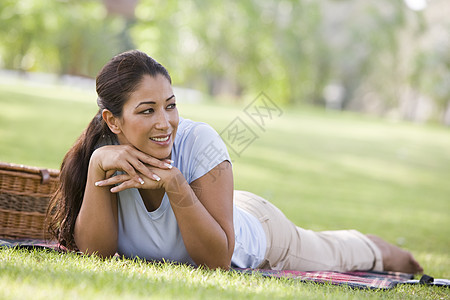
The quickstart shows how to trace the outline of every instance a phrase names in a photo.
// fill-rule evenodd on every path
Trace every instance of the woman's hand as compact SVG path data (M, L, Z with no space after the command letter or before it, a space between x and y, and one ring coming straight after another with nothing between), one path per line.
M166 189L168 183L172 181L172 179L181 176L183 177L183 181L187 186L187 183L179 170L173 166L169 165L171 167L166 167L166 169L160 169L150 166L146 166L150 174L153 174L151 178L148 177L138 172L139 180L137 182L134 178L127 174L122 174L118 175L96 182L95 185L100 187L107 186L116 185L109 190L113 193L117 193L130 188L149 189L157 189L162 188ZM169 161L165 162L168 164Z
M114 145L112 146L105 146L95 150L91 158L95 163L105 174L105 179L96 182L95 185L100 187L104 186L117 185L110 190L115 193L131 188L156 189L164 186L169 178L176 175L176 171L169 172L172 168L170 159L160 160L144 153L129 145ZM125 173L113 176L117 171Z

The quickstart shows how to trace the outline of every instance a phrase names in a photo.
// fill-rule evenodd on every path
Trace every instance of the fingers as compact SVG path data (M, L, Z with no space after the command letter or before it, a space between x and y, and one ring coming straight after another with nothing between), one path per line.
M169 159L167 159L161 160L148 155L134 148L137 151L136 156L138 160L144 164L163 169L171 169L173 161Z
M160 160L146 154L131 146L129 146L127 150L130 151L132 155L128 161L128 165L126 165L126 170L124 167L124 171L134 178L139 182L143 180L137 175L137 171L138 172L149 178L159 181L160 179L158 176L149 170L148 166L150 166L162 169L171 169L173 161L169 159Z
M131 188L141 188L144 186L145 182L142 178L138 178L141 180L138 182L133 178L126 174L122 174L124 175L117 175L107 179L95 182L95 186L101 187L110 186L114 186L109 190L113 193L115 193ZM157 178L153 178L153 181L159 181L155 179ZM147 181L151 181L148 178Z
M117 193L130 188L139 188L141 184L137 184L135 181L129 180L124 182L119 185L115 186L109 190L113 193Z
M95 182L95 186L104 187L102 186L118 185L118 184L122 185L127 182L133 182L134 186L131 187L135 187L140 188L140 185L142 185L146 182L138 175L137 181L133 176L131 176L128 174L122 174L114 176L113 176L109 178ZM148 172L151 174L149 178L152 180L157 182L161 180L161 178L156 174L152 172Z
M132 178L134 178L137 182L141 182L142 180L138 174L137 173L134 166L127 161L124 161L123 165L122 163L121 169ZM109 178L111 179L118 176L116 176Z
M100 187L113 185L125 182L126 181L128 181L132 178L128 175L124 174L125 175L117 175L107 179L95 182L95 186L96 186Z
M166 159L163 161L170 165L169 170L171 168L173 163L174 163L174 161L170 159Z
M149 167L139 160L133 162L132 168L145 176L154 180L158 181L161 179L156 174L151 171L150 171ZM164 169L170 169L173 167L172 166L167 164L168 163L164 163L163 168ZM137 181L141 182L142 181L142 177L141 179L137 174L134 176ZM158 160L160 164L162 162ZM131 174L127 172L127 173L131 175ZM166 164L169 166L164 165Z
M110 170L105 173L105 178L109 178L113 176L114 175L116 171L114 170Z
M117 146L106 146L97 150L104 151L99 155L101 158L101 167L106 173L105 178L109 178L117 171L121 171L126 173L137 182L141 182L142 178L138 175L141 174L144 176L158 181L160 178L150 171L150 167L162 169L164 170L171 169L173 161L169 159L165 159L161 160L144 153L130 145L121 145Z

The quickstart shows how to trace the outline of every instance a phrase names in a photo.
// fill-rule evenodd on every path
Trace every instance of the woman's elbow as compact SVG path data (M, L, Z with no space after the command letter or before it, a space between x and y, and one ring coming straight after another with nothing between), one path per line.
M111 249L92 250L88 248L87 248L83 250L80 249L80 253L81 252L86 255L92 255L97 256L101 258L105 258L106 259L115 256L116 252L115 250Z
M103 258L107 258L111 257L115 255L117 251L117 238L101 239L101 240L94 238L95 239L89 238L84 239L75 237L75 242L80 252L87 255L95 255Z
M229 253L225 255L217 255L210 258L211 259L201 261L198 265L204 266L208 269L216 270L215 269L229 270L231 266L231 261L232 253Z
M208 268L206 269L215 270L229 270L231 266L231 262L230 260L226 260L220 261L216 260L216 261L209 263L205 263L199 264L202 266Z

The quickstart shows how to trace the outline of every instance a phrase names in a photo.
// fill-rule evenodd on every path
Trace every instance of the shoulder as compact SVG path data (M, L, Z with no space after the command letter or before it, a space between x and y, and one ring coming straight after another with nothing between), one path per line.
M196 122L189 119L180 118L179 126L178 127L176 136L175 143L178 141L179 143L184 141L188 139L206 139L212 136L216 136L219 137L219 135L209 124L202 122Z
M194 152L202 151L202 149L216 145L226 151L226 147L217 131L208 124L203 122L197 122L187 119L181 119L180 117L180 121L176 136L174 143L174 151L177 153L182 153L196 151Z
M210 170L216 165L225 160L231 161L225 144L218 133L208 124L180 118L180 122L174 144L172 160L176 161L176 165L184 174L186 179L190 182L201 176Z

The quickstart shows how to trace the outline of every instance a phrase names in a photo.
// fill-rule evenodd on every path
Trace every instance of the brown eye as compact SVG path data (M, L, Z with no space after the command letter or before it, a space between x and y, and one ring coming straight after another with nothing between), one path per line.
M143 114L150 114L154 112L154 109L152 108L148 108L150 109L147 109L141 112Z

